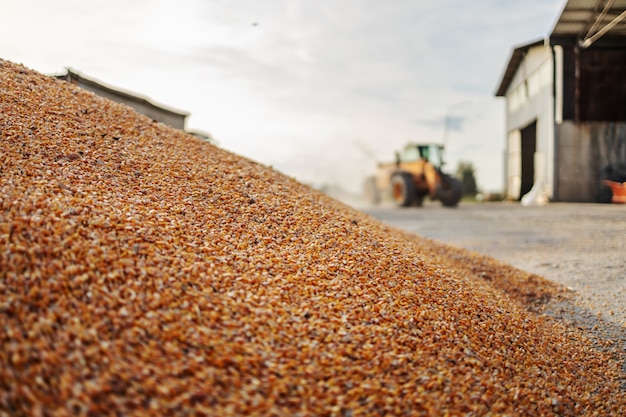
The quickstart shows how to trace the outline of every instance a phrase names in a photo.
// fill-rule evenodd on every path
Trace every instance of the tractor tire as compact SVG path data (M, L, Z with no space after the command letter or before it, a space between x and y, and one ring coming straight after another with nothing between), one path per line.
M446 207L456 207L461 199L462 195L462 183L458 179L451 177L447 176L443 177L441 183L437 187L435 194L435 198L441 201L442 205Z
M377 186L375 177L368 177L364 183L363 190L363 194L365 199L369 204L376 205L380 203L381 199L380 193Z
M396 173L391 178L391 194L392 198L397 205L401 207L407 207L412 205L416 194L414 181L412 176L407 173Z

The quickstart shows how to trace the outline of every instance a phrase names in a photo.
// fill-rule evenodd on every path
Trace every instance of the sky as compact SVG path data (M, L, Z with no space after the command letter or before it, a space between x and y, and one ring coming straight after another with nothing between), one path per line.
M505 101L493 96L513 48L548 36L566 0L211 0L0 0L0 57L46 74L61 74L69 67L88 77L190 113L186 128L209 132L220 147L272 167L300 181L316 186L335 185L359 194L365 177L374 173L377 163L394 160L394 152L409 142L446 142L446 172L455 173L459 160L473 163L479 188L487 192L500 192L503 187L503 167L505 139ZM445 126L446 117L455 121L448 130Z

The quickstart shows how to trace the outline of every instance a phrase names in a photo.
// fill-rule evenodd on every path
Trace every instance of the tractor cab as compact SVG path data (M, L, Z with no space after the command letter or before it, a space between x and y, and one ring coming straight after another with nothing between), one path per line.
M443 160L443 146L438 144L419 144L409 143L400 151L396 153L396 161L397 165L414 162L422 160L429 162L436 168L441 169L444 163Z

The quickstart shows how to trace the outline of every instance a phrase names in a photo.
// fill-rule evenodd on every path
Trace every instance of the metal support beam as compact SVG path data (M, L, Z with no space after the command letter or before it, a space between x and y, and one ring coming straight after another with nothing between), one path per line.
M608 2L601 13L596 19L594 23L583 40L579 43L582 48L587 48L593 44L597 40L604 35L614 27L621 21L626 17L626 10L617 16L610 22L596 32L592 34L592 33L598 25L599 22L605 17L607 13L614 1L614 0Z

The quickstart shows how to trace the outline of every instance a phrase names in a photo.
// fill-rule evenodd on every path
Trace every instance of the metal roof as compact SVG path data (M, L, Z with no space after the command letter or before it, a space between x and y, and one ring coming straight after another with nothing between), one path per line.
M562 44L575 43L584 48L588 47L600 39L607 40L616 40L623 44L626 37L626 0L568 0L565 5L550 35L551 44Z
M108 85L98 80L86 76L71 68L67 67L66 70L66 74L55 75L55 78L61 79L73 83L77 83L97 88L115 96L121 97L132 101L141 103L179 116L186 117L190 115L190 113L157 103L146 97L117 88Z

